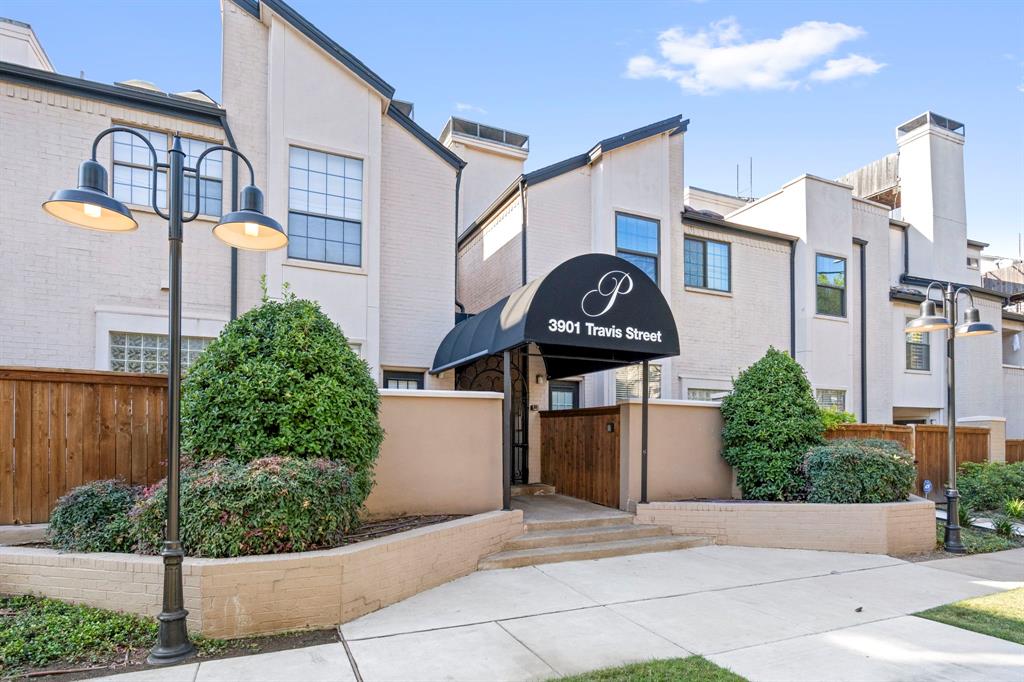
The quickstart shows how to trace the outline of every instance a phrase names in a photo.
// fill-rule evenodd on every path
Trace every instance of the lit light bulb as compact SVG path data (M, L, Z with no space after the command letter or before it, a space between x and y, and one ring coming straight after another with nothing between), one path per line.
M249 222L244 224L244 235L251 237L257 237L259 234L259 224Z
M92 204L86 203L83 208L84 214L91 218L100 218L102 214L102 207Z

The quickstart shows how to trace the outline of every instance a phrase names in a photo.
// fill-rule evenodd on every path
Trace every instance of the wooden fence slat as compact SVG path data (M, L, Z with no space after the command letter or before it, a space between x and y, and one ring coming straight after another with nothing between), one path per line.
M49 487L48 471L49 467L49 384L42 382L32 382L31 470L31 518L33 523L47 522L49 513L48 503Z
M62 383L51 384L49 412L50 439L49 437L50 457L48 510L54 507L58 499L67 492L66 481L66 451L65 430L66 410L65 401L67 385Z
M83 483L100 479L99 473L98 432L98 398L96 385L86 384L83 391L82 413L83 417L82 444L82 469Z
M115 417L116 395L116 387L112 385L102 385L97 387L98 415L97 419L99 472L99 479L113 479L116 475Z
M15 382L8 380L0 380L0 524L12 524L15 519L14 495L15 485L14 415L15 401Z
M31 497L32 489L31 469L32 455L32 382L17 382L15 398L15 460L14 523L31 523L32 501Z
M130 386L118 386L116 393L115 439L116 461L115 476L126 482L130 482L132 477L131 458L131 439Z
M147 482L148 472L148 448L146 428L147 410L147 396L148 390L144 387L131 387L131 407L130 411L131 421L131 453L132 461L131 468L132 474L131 481L132 485L143 485Z
M1006 442L1006 463L1024 462L1024 439L1008 439Z
M69 490L83 484L83 436L85 416L83 409L85 386L80 384L69 384L66 405L67 424L66 443L66 480Z
M163 477L162 472L163 451L161 447L161 437L162 429L160 425L161 417L161 399L166 390L154 388L149 388L145 390L146 398L146 412L147 466L146 484L156 481Z

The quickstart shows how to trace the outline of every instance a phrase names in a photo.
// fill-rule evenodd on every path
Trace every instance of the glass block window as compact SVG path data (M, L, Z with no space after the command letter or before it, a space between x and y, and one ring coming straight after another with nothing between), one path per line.
M657 283L658 280L659 230L658 221L625 214L616 213L616 255L630 262L646 273Z
M615 375L616 383L616 400L638 399L642 397L641 390L643 382L643 369L641 363L618 368ZM661 365L651 364L649 368L648 397L654 399L661 398Z
M110 369L113 371L135 373L167 373L169 360L169 347L167 335L124 332L110 332ZM187 369L213 339L203 337L181 337L181 360L183 370Z
M845 411L845 397L846 391L838 389L816 389L815 394L815 398L818 405L825 409L831 409L840 412Z
M846 259L828 255L816 254L816 310L818 314L840 317L846 317Z
M424 387L424 376L422 372L393 371L384 370L384 388L389 389L422 390Z
M361 266L362 185L363 165L362 160L291 146L289 158L289 237L288 252L290 257L353 266Z
M151 157L148 147L135 136L125 132L118 131L113 134L113 182L114 198L127 203L147 206L151 206ZM221 151L215 151L206 157L200 170L200 214L218 217L222 216L222 195L223 161ZM145 136L154 146L159 163L166 163L170 139L167 133L137 128L132 129ZM185 153L184 165L188 168L194 168L199 155L214 143L182 137L182 146ZM161 208L167 208L167 172L161 169L157 177L157 205ZM195 174L186 172L185 193L185 212L193 210L195 199Z
M709 289L726 292L731 290L731 281L730 266L731 252L729 243L687 237L684 241L684 282L686 286Z
M926 332L910 332L906 334L906 369L911 370L926 371L930 371L930 343L929 341L930 333ZM908 316L905 321L908 323L914 318Z
M726 389L702 388L687 388L687 400L720 402L730 391Z

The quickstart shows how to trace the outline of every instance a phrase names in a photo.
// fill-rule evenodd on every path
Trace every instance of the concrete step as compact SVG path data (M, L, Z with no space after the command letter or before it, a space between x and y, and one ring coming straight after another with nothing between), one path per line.
M538 520L528 520L525 525L527 532L563 530L600 527L629 525L633 523L634 515L623 512L602 512L594 515L582 514L564 518L558 518Z
M519 484L511 486L511 495L514 497L518 496L541 495L552 495L556 494L556 490L555 486L539 483L532 484Z
M696 536L660 536L654 537L606 542L598 542L505 551L486 557L480 561L478 568L482 570L519 567L540 564L591 559L675 550L708 545L709 538Z
M672 535L670 529L664 526L627 524L629 525L595 526L558 530L533 531L505 543L503 550L527 549L601 542L605 542Z

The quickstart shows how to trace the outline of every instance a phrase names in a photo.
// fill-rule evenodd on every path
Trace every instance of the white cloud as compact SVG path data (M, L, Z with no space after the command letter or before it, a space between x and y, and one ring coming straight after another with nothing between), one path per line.
M471 113L486 114L487 112L484 108L467 103L461 102L455 102L455 110L462 113Z
M634 56L627 63L626 77L638 79L661 78L675 82L686 91L702 94L738 89L793 89L807 77L806 70L833 52L842 44L863 37L863 29L840 23L809 21L786 29L779 37L750 41L744 40L741 26L734 17L728 17L690 34L681 28L671 28L658 35L659 60L645 55ZM817 80L832 80L875 72L883 66L866 57L852 54L845 59L831 60L811 77Z
M825 62L825 67L811 73L810 78L819 81L834 81L860 75L871 75L878 72L886 64L877 62L867 57L855 54L851 54L841 59L831 59Z

